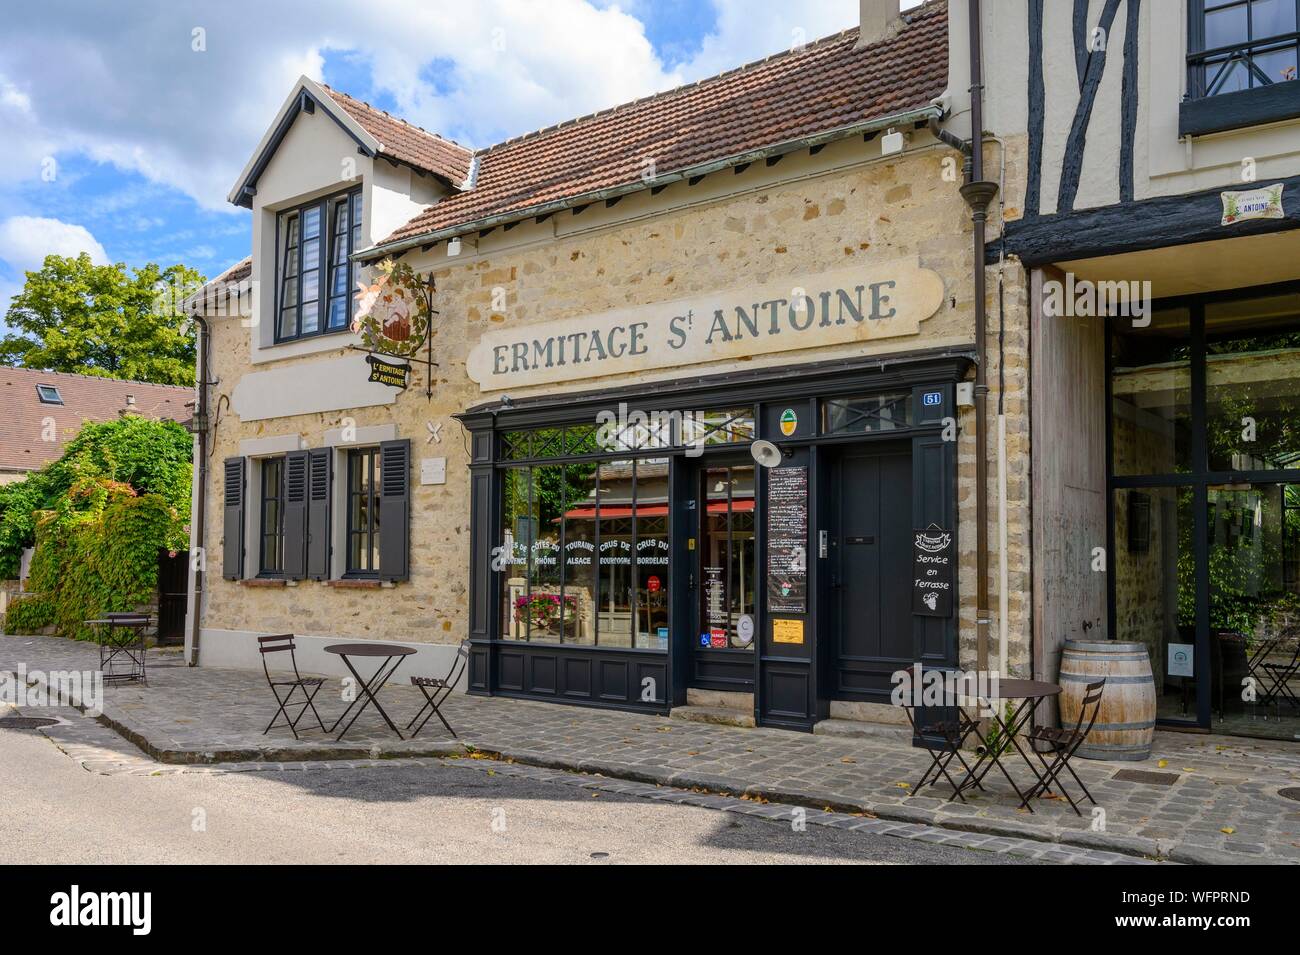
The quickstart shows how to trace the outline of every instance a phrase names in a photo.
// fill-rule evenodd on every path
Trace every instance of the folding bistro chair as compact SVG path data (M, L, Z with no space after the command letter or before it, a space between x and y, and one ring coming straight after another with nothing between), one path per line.
M467 639L460 644L448 675L444 678L411 676L411 683L420 689L426 701L407 726L411 738L415 737L431 717L436 715L453 738L458 738L457 734L440 712L440 706L453 691L465 669L469 654L470 644ZM417 720L421 721L415 726Z
M1056 783L1078 816L1082 815L1078 806L1064 785L1060 783L1059 776L1062 769L1068 770L1089 801L1096 805L1096 801L1091 795L1084 783L1070 765L1070 759L1085 740L1097 719L1106 679L1087 684L1078 719L1073 728L1041 726L1035 727L1028 735L1032 749L1043 764L1045 772L1039 783L1030 793L1026 800L1041 792L1050 793L1052 784ZM1042 751L1032 745L1035 741L1044 743L1054 755L1050 763Z
M1272 703L1276 705L1285 700L1291 707L1300 709L1300 698L1290 686L1289 681L1300 673L1300 633L1294 633L1295 644L1290 660L1279 663L1271 663L1262 659L1253 669L1254 673L1267 679L1271 683L1259 696L1260 701L1265 704ZM1282 637L1272 645L1274 649L1283 646L1286 638Z
M913 729L913 747L925 749L932 762L908 795L915 795L928 783L933 786L942 775L954 789L949 799L958 798L966 802L961 790L972 787L984 789L973 775L972 769L961 752L962 745L979 724L967 717L961 706L924 706L905 709ZM959 785L950 774L947 768L954 758L960 762L966 773L965 778Z
M265 736L282 714L295 738L299 738L296 727L310 707L322 731L327 731L312 701L323 685L325 679L316 677L302 678L296 665L295 646L292 633L257 638L268 683L279 704L278 710L264 731ZM289 651L293 674L292 680L286 675L274 676L270 673L267 661L267 654ZM287 709L289 705L299 706L297 717L291 719ZM293 696L301 690L303 699L294 701Z

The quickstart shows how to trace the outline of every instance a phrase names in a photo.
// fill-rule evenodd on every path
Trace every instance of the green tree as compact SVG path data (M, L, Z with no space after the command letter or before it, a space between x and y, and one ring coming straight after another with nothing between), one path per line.
M195 341L179 306L187 289L196 289L204 280L201 274L179 263L164 269L152 262L129 273L126 264L94 265L86 252L76 257L47 256L41 270L27 272L23 290L11 299L5 320L13 330L0 341L0 364L176 385L191 384L194 379Z

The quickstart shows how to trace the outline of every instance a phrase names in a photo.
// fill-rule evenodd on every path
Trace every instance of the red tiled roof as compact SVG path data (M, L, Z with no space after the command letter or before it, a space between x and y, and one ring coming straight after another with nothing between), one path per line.
M619 186L654 185L642 180L647 160L663 175L925 107L944 92L947 84L947 5L936 2L909 12L904 28L892 38L855 50L857 28L686 86L507 141L476 153L479 165L475 186L440 200L383 241L382 245L469 223L533 208Z
M35 470L60 456L64 445L77 433L85 421L114 421L129 407L132 412L148 418L172 420L183 423L193 416L186 404L195 398L192 388L22 368L0 367L0 407L5 411L0 417L0 470ZM40 402L36 388L37 384L55 386L63 400L63 405ZM55 441L44 441L47 417L53 420ZM127 396L134 396L135 404L128 407Z
M332 99L360 125L382 144L382 152L399 161L439 176L456 188L460 188L469 175L473 154L470 149L406 122L342 92L321 84Z

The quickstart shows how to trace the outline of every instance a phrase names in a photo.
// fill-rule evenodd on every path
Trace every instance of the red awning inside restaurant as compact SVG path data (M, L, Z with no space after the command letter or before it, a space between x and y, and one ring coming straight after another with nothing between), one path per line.
M624 505L607 505L600 508L600 519L614 519L632 517L635 510L636 517L659 517L668 515L668 506L664 504L651 504L634 507ZM583 506L568 510L563 516L572 520L590 520L596 518L596 508L592 506ZM731 508L733 512L752 512L754 508L754 499L732 499ZM709 514L725 514L727 510L727 501L709 501L707 509Z

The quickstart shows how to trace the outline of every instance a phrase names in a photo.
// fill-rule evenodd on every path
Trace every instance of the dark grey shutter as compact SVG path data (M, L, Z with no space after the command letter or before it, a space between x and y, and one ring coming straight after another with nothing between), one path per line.
M225 458L223 499L224 503L223 578L233 580L241 579L243 575L244 553L245 457Z
M305 576L307 525L307 500L309 452L297 451L286 454L284 485L284 544L283 575L291 579L300 579Z
M384 442L380 443L380 577L389 580L404 580L409 578L410 470L410 439Z
M331 538L332 534L330 525L331 503L332 449L322 448L309 451L310 460L307 517L307 539L306 576L314 580L328 579L330 572Z

